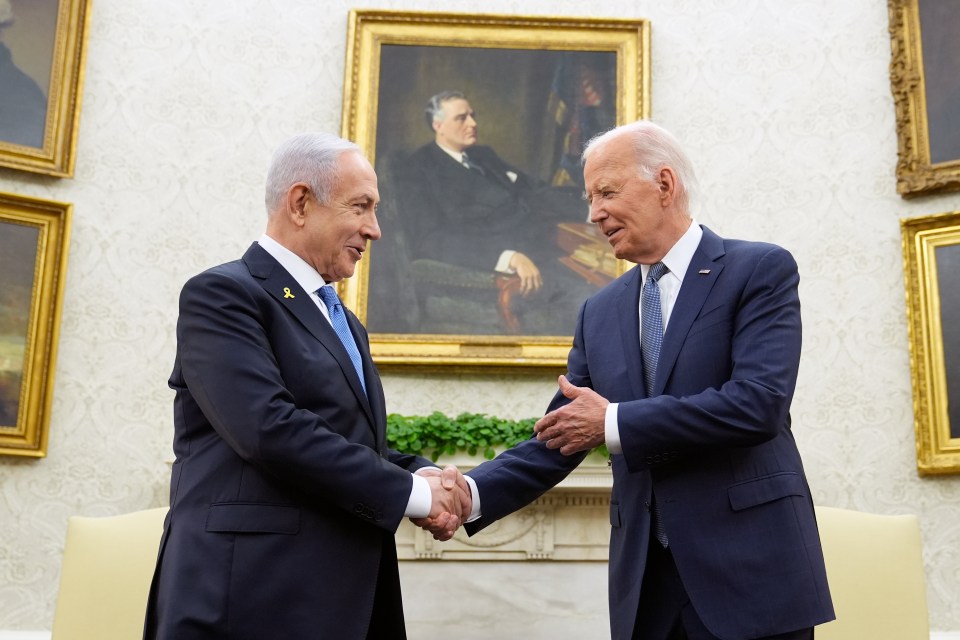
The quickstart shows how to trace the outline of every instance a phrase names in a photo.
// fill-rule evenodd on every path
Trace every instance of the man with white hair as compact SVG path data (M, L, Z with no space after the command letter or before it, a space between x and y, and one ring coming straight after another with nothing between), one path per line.
M0 142L36 147L43 147L47 103L45 94L33 79L25 73L14 63L11 51L2 41L2 32L14 23L14 14L10 0L0 0L0 89Z
M610 452L614 480L610 512L609 604L612 640L811 640L814 626L834 618L811 493L791 428L790 409L800 364L801 326L797 263L786 249L767 243L726 239L695 223L690 214L696 180L691 163L672 134L647 120L619 127L591 141L584 153L584 178L592 218L618 257L638 265L589 299L581 309L565 376L559 377L559 389L531 439L468 472L478 491L467 529L471 534L530 502L566 476L590 450L604 443Z

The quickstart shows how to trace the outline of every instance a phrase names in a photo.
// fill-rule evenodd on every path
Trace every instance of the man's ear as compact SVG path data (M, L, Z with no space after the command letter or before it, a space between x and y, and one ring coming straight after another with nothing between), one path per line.
M670 205L675 201L677 194L677 178L676 174L672 168L668 166L664 166L659 171L657 175L657 181L660 192L661 204L666 207Z
M304 183L296 183L288 189L286 196L286 209L285 213L296 226L302 226L305 222L305 207L311 192L309 187Z

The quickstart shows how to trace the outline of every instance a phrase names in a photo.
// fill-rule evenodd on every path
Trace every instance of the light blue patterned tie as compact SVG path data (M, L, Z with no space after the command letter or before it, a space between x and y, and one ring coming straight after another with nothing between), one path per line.
M332 326L334 330L343 344L358 375L365 394L366 390L361 358L357 345L348 325L341 301L333 287L326 285L317 290L318 295L328 309Z
M662 345L664 329L660 293L658 281L669 270L661 261L650 268L641 293L641 313L642 317L641 336L641 350L646 391L648 396L652 396L653 392L658 361ZM664 548L668 547L668 538L663 523L658 503L654 494L652 505L652 522L655 537Z
M658 262L650 268L642 290L641 299L641 313L642 317L641 338L641 351L643 363L645 387L648 396L653 394L656 370L663 339L664 329L660 293L658 281L669 270L662 262Z

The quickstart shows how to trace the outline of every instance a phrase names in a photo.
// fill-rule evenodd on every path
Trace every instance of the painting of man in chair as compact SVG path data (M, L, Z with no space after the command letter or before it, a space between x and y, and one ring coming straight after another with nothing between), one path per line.
M571 336L578 308L586 298L616 275L616 263L607 245L589 223L579 164L580 149L590 136L615 124L611 53L492 50L483 52L479 66L476 51L453 50L449 53L474 70L458 80L472 91L438 86L449 75L443 63L432 81L419 80L414 84L440 89L421 99L417 125L402 128L391 122L397 112L383 107L397 77L411 79L425 63L414 46L382 58L377 166L383 200L379 217L384 236L370 254L370 289L367 324L372 332L385 333ZM495 90L505 80L513 92ZM474 105L481 103L493 112L488 116Z

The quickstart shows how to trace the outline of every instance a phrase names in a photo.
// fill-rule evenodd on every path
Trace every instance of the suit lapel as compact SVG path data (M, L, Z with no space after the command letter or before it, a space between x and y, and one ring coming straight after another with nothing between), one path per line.
M703 237L690 263L668 322L661 349L654 389L654 395L662 394L667 381L691 326L699 314L709 294L723 269L723 263L717 262L724 254L722 239L704 226Z
M347 352L329 322L325 319L308 292L304 291L292 276L267 252L256 243L245 253L243 259L252 275L260 281L262 287L296 318L328 351L338 363L346 380L356 396L376 431L377 429L370 404ZM356 328L350 326L359 345L361 341L356 338L357 333ZM368 353L361 353L362 358L369 357Z
M366 332L359 320L348 308L346 312L348 324L353 334L360 353L366 384L367 391L365 395L360 388L361 401L366 402L365 406L371 419L377 438L378 443L384 442L386 437L386 421L379 418L385 415L385 410L382 386L370 353L368 342L365 338Z
M639 309L640 284L641 280L639 267L634 267L628 277L624 278L617 302L618 310L617 316L622 348L633 396L640 398L647 396L644 385L640 346Z

